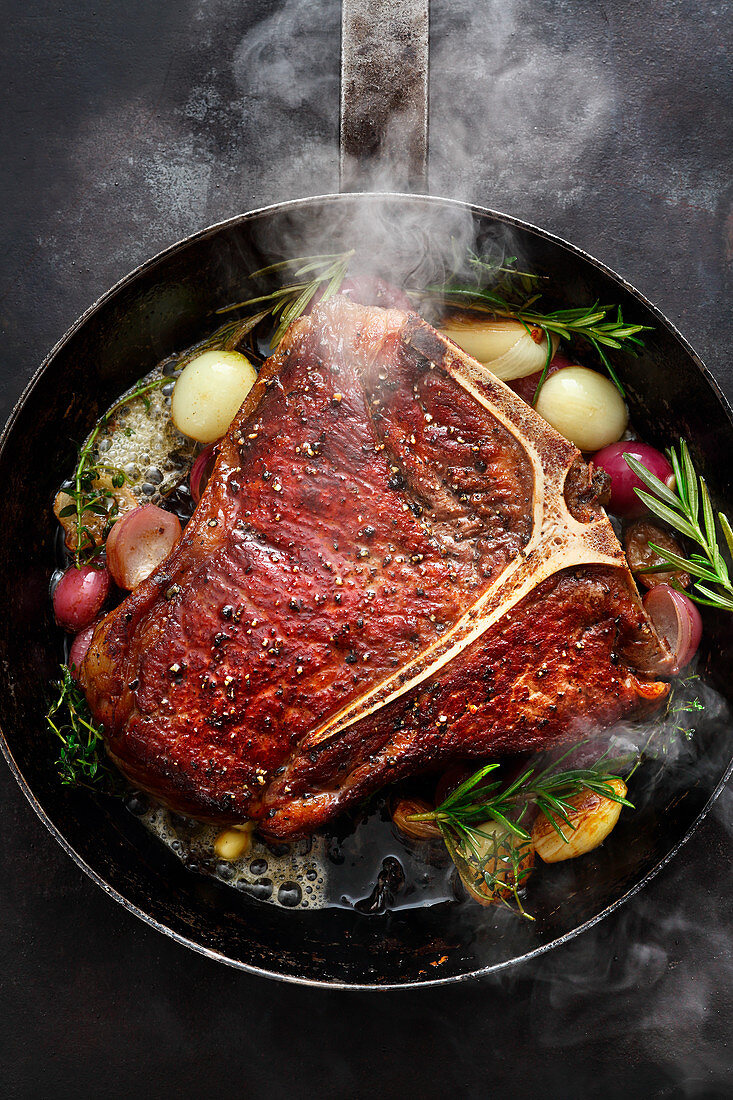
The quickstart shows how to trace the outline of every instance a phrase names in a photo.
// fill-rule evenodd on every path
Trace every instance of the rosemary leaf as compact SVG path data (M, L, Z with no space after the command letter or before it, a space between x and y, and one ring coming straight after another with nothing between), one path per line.
M689 538L695 539L695 529L687 519L648 493L641 490L636 490L637 494L651 512Z
M699 512L699 497L698 480L691 460L686 442L681 440L680 448L684 473L683 486L685 494L688 515L692 523L697 524ZM714 535L712 541L715 542Z
M702 564L692 558L687 559L650 541L648 545L659 555L664 557L665 561L658 565L645 568L639 572L648 573L668 572L670 565L681 571L715 583L717 579L716 574L712 572L706 563Z
M723 610L733 611L733 600L719 593L713 591L701 584L696 584L694 592L687 593L694 601L709 606L716 607ZM701 599L695 593L698 593L705 598Z
M718 518L731 556L733 559L733 531L727 517L724 513L718 512Z
M702 508L705 531L708 542L712 545L716 545L715 521L711 501L705 480L700 477L700 493L702 504Z

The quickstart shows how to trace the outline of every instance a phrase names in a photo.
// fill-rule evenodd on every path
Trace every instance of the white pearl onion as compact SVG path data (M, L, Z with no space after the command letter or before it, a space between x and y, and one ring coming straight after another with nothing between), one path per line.
M628 410L618 390L610 380L595 371L580 366L571 366L562 369L547 379L541 388L536 407L537 412L561 434L583 451L594 452L620 439L628 424Z
M211 443L223 437L255 381L256 373L247 357L235 351L211 350L195 356L185 367L176 382L171 401L171 415L174 424L181 433L202 443Z

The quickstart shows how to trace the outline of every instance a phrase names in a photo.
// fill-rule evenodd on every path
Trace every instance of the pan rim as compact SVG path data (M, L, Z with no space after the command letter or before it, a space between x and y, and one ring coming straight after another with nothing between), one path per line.
M677 328L656 306L621 275L583 249L541 227L490 208L458 199L400 192L349 192L317 195L266 205L209 225L163 249L126 274L91 304L72 324L51 349L31 376L14 405L0 434L0 457L4 453L21 410L59 351L105 304L140 275L193 243L214 236L219 232L273 213L297 209L309 205L326 202L395 200L461 207L476 215L505 223L564 248L612 279L643 305L686 351L710 387L733 430L733 408L704 362ZM678 853L702 823L733 773L733 755L713 792L685 833L665 855L622 895L588 920L560 936L521 955L459 974L416 981L377 983L323 980L276 972L228 956L193 940L171 928L140 908L102 878L73 847L39 802L16 762L4 733L0 729L0 748L13 776L35 813L61 847L102 891L152 928L166 935L179 944L215 961L246 973L279 981L331 990L368 991L383 992L440 986L484 977L530 961L587 931L624 904L652 880Z

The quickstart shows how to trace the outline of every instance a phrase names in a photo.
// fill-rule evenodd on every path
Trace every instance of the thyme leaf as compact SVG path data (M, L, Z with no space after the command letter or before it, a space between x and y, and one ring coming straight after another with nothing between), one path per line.
M98 790L111 781L112 774L103 756L102 726L94 724L83 691L74 679L68 665L61 665L61 679L55 685L59 693L47 712L46 721L60 742L59 754L56 761L59 777L63 785L87 786Z

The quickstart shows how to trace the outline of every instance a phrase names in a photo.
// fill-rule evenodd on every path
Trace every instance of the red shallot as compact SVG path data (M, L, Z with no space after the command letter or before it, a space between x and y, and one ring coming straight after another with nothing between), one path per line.
M73 566L66 570L56 586L53 596L53 605L56 621L63 629L71 633L78 633L96 619L109 593L110 587L110 572L105 568L86 565L78 569Z
M191 497L196 505L199 501L213 470L218 450L218 444L209 444L197 457L191 469L189 482Z
M667 458L659 451L650 445L636 441L621 441L606 446L594 455L593 462L608 473L612 481L611 498L607 509L613 514L624 517L630 517L643 514L646 508L633 490L646 488L641 481L633 472L624 459L625 453L633 456L661 481L672 487L674 480L673 470Z
M114 525L108 537L106 547L109 570L117 586L129 590L134 589L154 571L168 555L182 534L180 522L176 515L154 505L142 505L127 514Z
M667 645L672 655L674 663L673 673L677 674L690 663L698 648L702 632L702 622L699 610L690 598L666 584L660 584L651 589L644 597L643 604L658 634Z
M74 679L78 679L78 674L83 660L89 648L93 634L97 624L95 621L77 634L70 648L68 662L68 666Z

